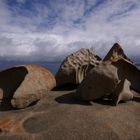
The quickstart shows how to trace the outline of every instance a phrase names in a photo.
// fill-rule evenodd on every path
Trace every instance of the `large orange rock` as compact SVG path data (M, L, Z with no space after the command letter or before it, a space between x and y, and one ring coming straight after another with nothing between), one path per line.
M36 65L32 65L28 64L30 65L23 65L11 68L0 72L0 96L1 104L4 105L10 104L14 107L17 108L24 108L26 107L32 103L38 100L45 95L46 95L48 91L55 87L56 83L55 79L51 72L45 68Z
M89 70L94 67L100 63L101 58L95 54L95 52L91 49L83 48L78 51L72 54L67 57L66 58L61 65L56 75L56 77L57 85L72 84L80 84L85 77Z

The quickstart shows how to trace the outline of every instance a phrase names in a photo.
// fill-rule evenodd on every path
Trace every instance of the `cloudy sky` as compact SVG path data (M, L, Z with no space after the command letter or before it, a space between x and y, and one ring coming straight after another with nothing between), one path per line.
M65 56L83 47L89 48L93 47L97 54L103 57L112 46L115 42L119 42L123 47L126 53L134 59L139 58L140 56L140 0L0 0L0 58L10 60L20 60L43 61L58 61L62 60Z

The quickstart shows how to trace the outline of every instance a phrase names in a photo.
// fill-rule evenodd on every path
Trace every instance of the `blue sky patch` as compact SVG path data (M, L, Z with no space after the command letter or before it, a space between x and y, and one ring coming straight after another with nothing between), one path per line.
M109 50L112 45L116 42L120 43L125 49L127 54L131 56L139 56L140 48L140 31L138 30L140 27L140 22L139 18L140 12L140 0L0 0L0 53L0 57L11 59L34 60L46 60L51 61L62 60L64 57L72 52L76 51L82 47L93 47L98 54L102 56Z

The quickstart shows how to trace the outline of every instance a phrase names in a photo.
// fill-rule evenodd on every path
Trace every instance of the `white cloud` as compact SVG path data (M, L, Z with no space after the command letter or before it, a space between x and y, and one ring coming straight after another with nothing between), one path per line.
M0 57L4 57L6 59L30 60L35 61L39 60L46 61L58 61L63 59L67 55L77 50L82 47L93 47L99 55L104 56L111 47L115 42L119 42L123 46L127 54L131 56L139 56L140 52L140 30L139 32L140 24L140 1L138 0L132 1L134 0L116 0L108 0L101 3L96 3L96 0L87 0L83 1L79 0L75 1L72 0L68 1L64 0L58 1L50 1L50 5L34 3L33 6L35 9L35 11L27 11L30 13L29 16L25 15L21 15L17 9L15 17L7 4L6 4L4 0L0 0L0 18L3 20L0 20ZM25 4L26 0L17 0L17 2L21 4Z

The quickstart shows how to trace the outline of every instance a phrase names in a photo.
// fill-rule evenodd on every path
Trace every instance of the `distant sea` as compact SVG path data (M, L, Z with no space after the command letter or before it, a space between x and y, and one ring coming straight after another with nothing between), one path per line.
M19 61L21 62L15 61L0 61L0 70L1 70L12 67L17 65L28 64L35 64L48 68L53 74L57 74L56 73L58 70L61 64L61 62L23 62Z
M0 70L1 70L12 67L16 65L27 64L35 64L40 65L47 68L54 74L56 74L56 73L58 70L62 62L23 62L19 61L21 62L15 61L0 61ZM140 63L136 63L137 66L140 70Z

